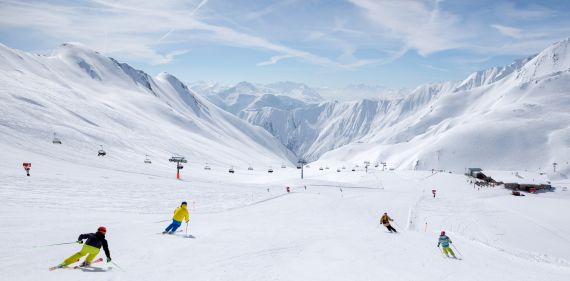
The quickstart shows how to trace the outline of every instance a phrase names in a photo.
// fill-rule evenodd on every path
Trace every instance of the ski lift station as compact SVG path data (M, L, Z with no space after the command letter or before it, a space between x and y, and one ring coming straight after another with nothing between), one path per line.
M55 144L62 144L61 140L56 136L56 132L55 134L54 132L53 137L52 143Z

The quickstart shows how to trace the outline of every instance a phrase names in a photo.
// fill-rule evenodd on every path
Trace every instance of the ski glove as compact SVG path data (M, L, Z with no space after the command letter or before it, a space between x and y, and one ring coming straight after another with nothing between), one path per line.
M79 244L83 244L83 241L82 240L78 240L77 243Z
M112 259L109 257L107 257L107 263L111 262Z

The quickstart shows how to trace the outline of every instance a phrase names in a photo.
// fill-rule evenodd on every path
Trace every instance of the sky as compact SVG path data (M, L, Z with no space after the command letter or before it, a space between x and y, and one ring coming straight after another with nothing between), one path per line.
M258 83L269 83L279 81L292 81L304 83L314 87L341 87L352 84L376 85L392 88L413 87L420 84L463 79L471 72L505 64L536 53L554 43L570 36L570 0L539 1L491 0L287 0L278 1L238 0L170 0L152 1L130 0L61 0L45 1L0 0L0 43L16 49L38 53L48 54L64 42L80 42L101 53L154 75L164 71L172 74L184 81L204 80L231 84L243 81Z

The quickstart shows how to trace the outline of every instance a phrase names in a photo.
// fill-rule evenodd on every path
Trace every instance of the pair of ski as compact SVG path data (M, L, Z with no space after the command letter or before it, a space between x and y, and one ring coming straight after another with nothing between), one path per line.
M186 238L194 238L196 237L190 234L187 235L181 234L183 231L184 230L178 230L175 232L168 232L156 233L158 234L165 235L169 235L181 237Z
M92 264L97 263L103 262L104 261L103 258L98 258L90 263L90 265L84 266L80 265L71 267L65 266L62 267L58 266L53 266L49 268L49 271L52 271L56 269L78 269L88 267Z

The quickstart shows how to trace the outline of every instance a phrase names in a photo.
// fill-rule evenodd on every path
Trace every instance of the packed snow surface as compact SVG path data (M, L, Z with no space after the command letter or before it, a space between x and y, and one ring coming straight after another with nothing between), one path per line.
M154 164L138 165L128 171L116 169L109 158L100 158L97 166L78 164L0 144L4 159L0 164L0 222L3 226L0 235L4 245L0 268L4 280L172 280L189 278L193 280L535 280L568 280L570 272L570 192L561 190L570 183L558 183L555 191L516 197L503 188L474 188L463 175L414 171L348 170L318 169L315 165L305 169L305 180L300 180L298 169L275 167L272 174L267 173L266 167L253 165L254 171L248 171L246 166L236 167L236 174L229 174L225 166L211 165L212 170L204 170L202 163L188 163L182 173L182 180L175 180L173 167L168 167L166 159L156 159ZM93 232L101 225L106 226L112 259L120 268L110 263L101 263L84 270L61 269L49 272L47 267L56 265L81 248L78 244L46 246L50 244L76 241L78 234ZM190 213L189 233L195 238L185 238L185 230L173 236L160 234L170 221L173 209L183 201L188 201ZM462 260L445 259L436 245L440 230L446 230ZM398 234L389 233L377 220L384 211L393 218ZM31 176L27 178L19 162L32 161ZM431 189L436 189L436 198L432 197ZM291 194L285 191L286 186L291 186Z

